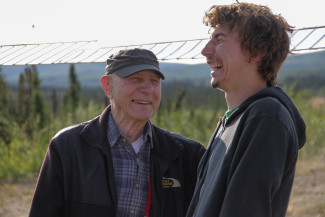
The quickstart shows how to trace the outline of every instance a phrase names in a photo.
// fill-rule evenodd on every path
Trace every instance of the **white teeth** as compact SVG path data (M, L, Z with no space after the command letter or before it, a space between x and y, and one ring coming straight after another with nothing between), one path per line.
M133 102L141 104L149 104L151 103L146 101L132 100Z
M224 66L221 64L210 64L210 66L212 70L220 69Z

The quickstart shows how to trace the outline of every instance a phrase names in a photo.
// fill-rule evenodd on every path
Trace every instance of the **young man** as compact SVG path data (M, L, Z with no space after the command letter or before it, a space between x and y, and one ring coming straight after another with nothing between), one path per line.
M150 123L149 119L159 107L161 96L161 79L165 78L159 68L159 64L156 57L151 51L142 49L131 49L129 50L122 50L108 58L107 62L106 73L101 80L102 86L106 95L110 100L111 104L105 109L101 115L90 121L62 130L51 140L39 177L30 212L30 217L61 217L65 216L74 217L117 217L132 216L137 217L150 216L173 217L185 216L189 204L195 187L197 166L205 150L201 144L184 137L159 128Z
M199 165L197 185L187 215L189 217L269 217L273 216L280 217L285 216L293 182L296 163L299 149L303 146L306 140L305 131L305 124L296 107L282 89L275 87L277 74L289 51L290 40L288 34L293 30L280 15L274 15L268 7L246 3L237 3L230 5L212 6L206 13L204 17L204 23L211 27L211 37L202 52L211 68L211 86L224 91L228 109L224 117L219 121L217 128L210 141L209 146Z

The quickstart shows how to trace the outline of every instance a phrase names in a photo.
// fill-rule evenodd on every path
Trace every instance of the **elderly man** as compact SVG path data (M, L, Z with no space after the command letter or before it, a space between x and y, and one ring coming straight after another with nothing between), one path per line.
M154 216L177 217L184 216L192 196L196 181L196 172L198 163L205 150L201 144L177 134L161 129L150 123L149 119L159 107L161 96L161 79L165 78L160 69L156 56L150 51L142 49L131 49L129 50L122 50L108 58L107 62L106 73L101 80L104 91L111 103L97 118L81 124L67 128L61 131L51 140L39 177L30 212L30 217L58 217L65 216L74 217L142 216Z

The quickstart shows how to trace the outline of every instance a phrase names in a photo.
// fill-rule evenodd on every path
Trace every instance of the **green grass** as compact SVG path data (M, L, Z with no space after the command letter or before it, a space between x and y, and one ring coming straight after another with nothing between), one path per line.
M41 129L37 128L37 120L34 120L34 127L31 135L26 135L25 125L19 125L14 122L11 126L12 139L10 144L6 146L5 142L0 140L0 180L14 181L26 177L38 174L40 168L50 139L61 129L67 126L85 121L93 118L101 113L105 106L101 103L91 101L86 105L77 107L74 114L60 114L56 118L52 117L50 124ZM223 115L225 111L223 109L215 110L213 108L182 106L180 110L176 111L172 105L169 109L165 108L158 111L151 119L152 122L162 128L168 129L170 131L178 133L200 142L206 146L217 124L219 117ZM289 94L299 109L307 125L307 142L299 153L301 159L307 159L319 154L325 154L325 111L322 107L316 108L312 107L308 102L310 94L305 92L295 93L289 91Z
M307 139L306 143L299 153L299 157L304 159L307 158L311 158L316 155L320 155L325 154L325 110L324 106L314 107L311 105L310 101L312 93L310 93L307 91L303 91L295 93L288 91L293 101L296 105L300 112L306 124L306 135Z

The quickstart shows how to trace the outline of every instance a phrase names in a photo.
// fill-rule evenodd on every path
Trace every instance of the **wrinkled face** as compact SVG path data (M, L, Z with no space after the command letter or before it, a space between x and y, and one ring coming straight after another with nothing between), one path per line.
M249 56L247 52L243 52L241 48L239 39L238 34L235 30L229 32L227 28L215 27L211 35L210 39L203 49L201 53L206 57L207 62L210 66L211 70L211 86L214 88L218 88L225 91L230 91L242 82L245 77L245 73L244 72L247 67L249 63Z
M114 73L108 76L103 76L102 81L102 85L105 92L111 102L113 118L117 121L123 120L126 121L147 121L155 112L158 108L160 104L161 98L161 84L159 75L155 71L151 70L144 70L124 78L119 77Z

